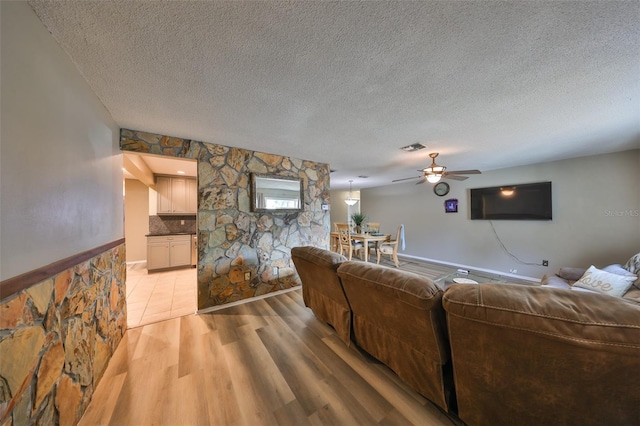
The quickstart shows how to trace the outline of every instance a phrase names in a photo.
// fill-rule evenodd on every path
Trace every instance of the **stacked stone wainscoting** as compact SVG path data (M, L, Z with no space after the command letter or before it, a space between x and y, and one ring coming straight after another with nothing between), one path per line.
M126 330L125 282L126 276L125 247L121 244L56 275L0 301L0 425L70 425L77 424L89 403L96 387Z
M309 245L328 248L330 229L330 212L321 208L323 203L329 203L329 165L325 164L227 146L130 130L121 129L121 150L195 159L198 161L198 238L199 250L198 273L198 308L203 309L301 285L290 255L291 248L302 245ZM293 213L257 213L250 210L250 185L252 173L302 178L304 191L304 211Z

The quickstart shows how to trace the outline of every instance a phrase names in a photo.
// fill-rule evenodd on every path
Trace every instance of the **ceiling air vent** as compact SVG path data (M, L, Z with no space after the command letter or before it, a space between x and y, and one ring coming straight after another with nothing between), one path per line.
M420 143L416 143L411 145L405 146L401 148L400 149L407 152L412 152L420 150L426 148L426 146Z

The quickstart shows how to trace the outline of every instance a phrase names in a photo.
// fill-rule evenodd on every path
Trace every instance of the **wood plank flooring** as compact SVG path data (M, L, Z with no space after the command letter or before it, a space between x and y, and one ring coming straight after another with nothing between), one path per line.
M303 304L300 288L290 292L205 314L195 315L190 313L178 318L148 318L154 322L146 324L139 312L131 311L136 318L117 349L80 424L85 425L407 425L462 425L455 416L450 416L409 388L389 369L354 346L348 347L336 336L332 328L320 321ZM450 271L448 266L401 258L399 268L434 279ZM390 261L382 260L384 265L393 267ZM155 305L147 303L145 309Z
M347 347L336 335L331 327L318 320L303 304L300 288L290 292L205 314L185 316L129 329L116 351L80 424L85 425L425 425L459 425L460 421L443 413L437 407L409 388L386 367L353 346Z

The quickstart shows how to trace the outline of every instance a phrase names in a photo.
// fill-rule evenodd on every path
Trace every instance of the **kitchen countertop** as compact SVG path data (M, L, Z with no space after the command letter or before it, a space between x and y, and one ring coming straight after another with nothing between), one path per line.
M194 235L197 233L193 232L179 232L175 233L162 233L150 234L146 234L145 237L165 236L178 235Z

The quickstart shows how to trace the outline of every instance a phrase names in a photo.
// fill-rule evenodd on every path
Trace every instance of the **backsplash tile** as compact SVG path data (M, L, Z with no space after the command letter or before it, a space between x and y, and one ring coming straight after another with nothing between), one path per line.
M194 215L177 216L163 216L153 215L149 217L149 233L152 234L186 233L191 233L195 234L197 229L196 218ZM184 224L180 223L184 220Z

